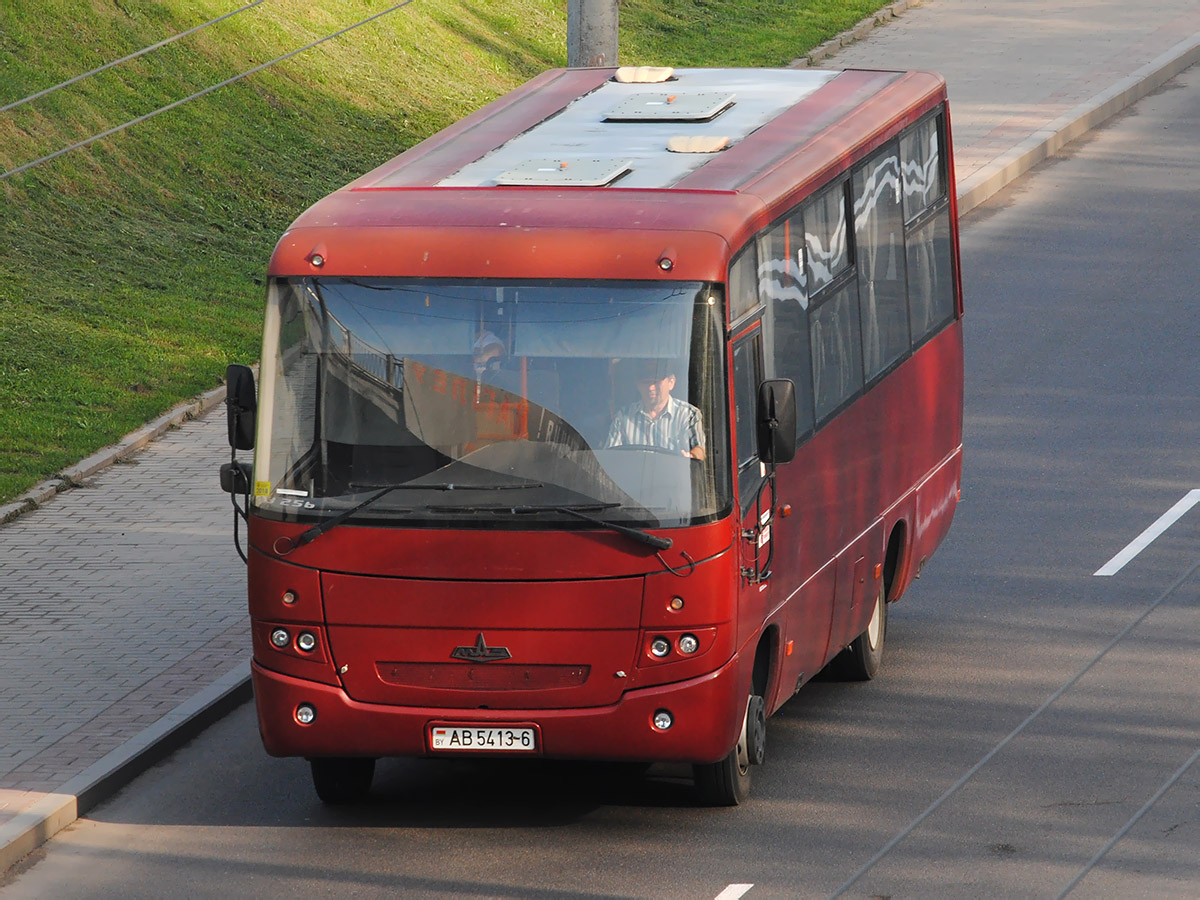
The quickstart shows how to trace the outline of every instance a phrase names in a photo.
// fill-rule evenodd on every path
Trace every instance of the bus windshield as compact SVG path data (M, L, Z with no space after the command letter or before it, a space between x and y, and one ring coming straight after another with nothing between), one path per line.
M274 279L270 287L266 320L255 470L255 502L261 514L283 520L318 521L357 507L350 522L438 527L539 528L595 527L588 518L648 527L669 527L713 521L731 504L721 285L696 282L586 282L307 277Z

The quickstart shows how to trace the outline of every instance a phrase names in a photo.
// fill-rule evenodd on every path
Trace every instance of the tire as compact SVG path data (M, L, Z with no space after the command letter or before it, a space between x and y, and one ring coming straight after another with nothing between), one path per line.
M312 758L310 763L315 790L321 801L329 805L343 805L357 802L366 796L370 789L375 769L375 758Z
M738 742L725 758L715 763L694 765L694 775L697 792L701 801L710 806L737 806L748 800L751 784L751 765L761 762L765 755L765 703L761 696L751 694L748 699L747 708Z
M838 680L851 681L870 681L876 676L881 666L886 635L887 615L888 609L882 585L877 595L871 619L866 629L830 663L829 669L832 676Z

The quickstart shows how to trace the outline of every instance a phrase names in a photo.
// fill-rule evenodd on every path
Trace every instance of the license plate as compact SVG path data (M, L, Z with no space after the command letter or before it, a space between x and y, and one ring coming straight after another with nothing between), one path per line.
M537 753L535 729L527 727L441 725L433 725L430 730L430 749L434 751L494 752Z

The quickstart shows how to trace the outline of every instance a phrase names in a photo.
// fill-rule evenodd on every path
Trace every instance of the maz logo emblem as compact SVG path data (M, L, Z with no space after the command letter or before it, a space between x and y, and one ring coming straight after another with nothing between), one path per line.
M511 652L505 647L490 647L486 644L483 633L479 633L474 646L457 646L450 655L452 658L470 661L488 662L502 660L511 658Z

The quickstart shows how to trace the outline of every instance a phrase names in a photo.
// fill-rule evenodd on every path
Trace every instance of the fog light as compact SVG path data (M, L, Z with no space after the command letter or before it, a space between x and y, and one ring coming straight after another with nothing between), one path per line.
M282 628L278 628L273 631L270 638L272 644L278 648L285 648L290 642L290 636L287 630Z
M698 640L694 635L686 634L679 639L679 649L684 654L693 654L698 650L699 644Z
M316 710L311 704L303 703L296 708L295 717L298 722L303 725L311 724L316 719Z
M650 649L653 656L661 658L667 656L671 648L669 641L662 637L657 637L652 641Z
M307 632L303 632L298 635L296 643L299 649L306 652L310 652L316 647L316 637L311 633Z
M673 725L673 718L670 712L665 710L658 710L653 717L653 725L657 730L664 731L668 730Z

